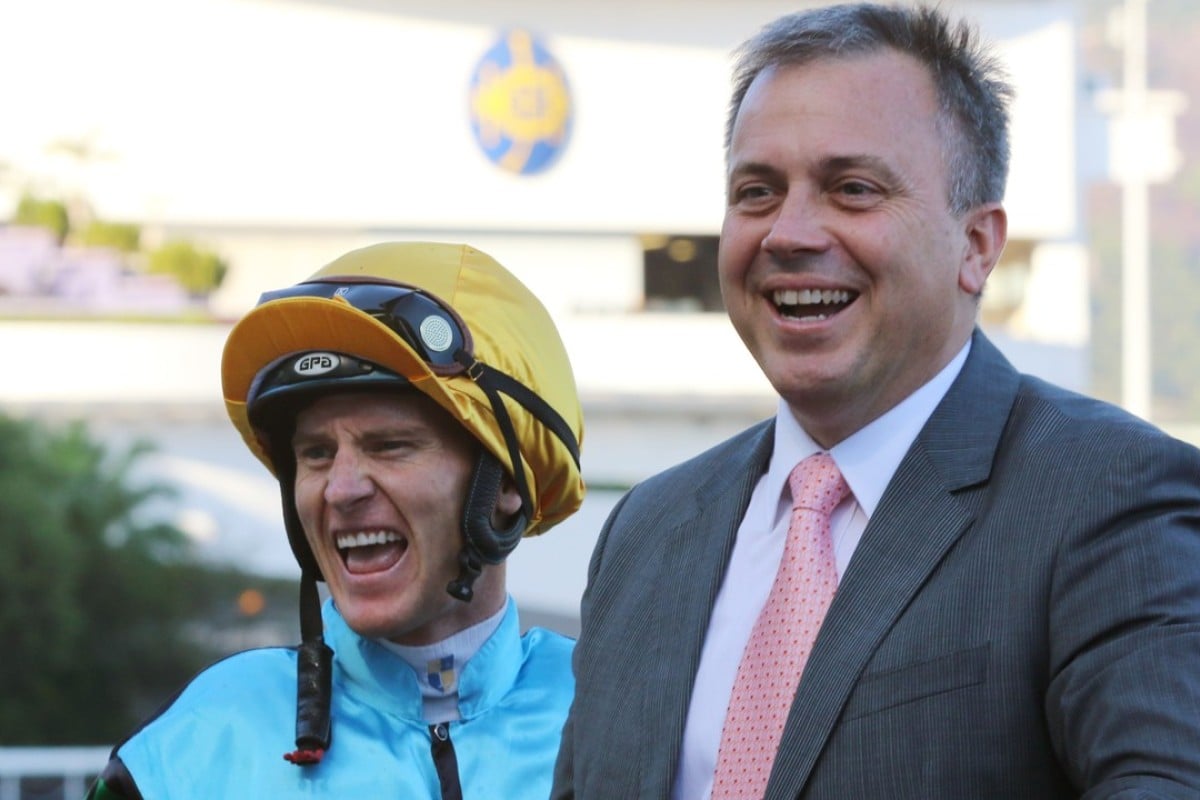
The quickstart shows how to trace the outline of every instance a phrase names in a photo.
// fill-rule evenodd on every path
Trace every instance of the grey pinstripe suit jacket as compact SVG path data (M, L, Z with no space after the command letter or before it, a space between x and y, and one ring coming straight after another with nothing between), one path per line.
M1200 452L1112 407L1019 374L978 331L966 366L906 455L874 514L837 592L795 697L767 793L767 798L926 800L933 798L1200 798ZM686 711L708 619L743 511L771 452L771 422L766 422L634 488L610 515L592 558L575 661L577 688L556 771L553 797L598 800L668 797L677 761Z

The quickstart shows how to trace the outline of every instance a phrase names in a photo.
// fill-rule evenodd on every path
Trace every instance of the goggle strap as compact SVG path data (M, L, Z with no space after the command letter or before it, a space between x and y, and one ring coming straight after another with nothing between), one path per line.
M303 641L323 641L323 627L321 615L321 603L315 576L307 570L303 570L301 574L299 604L301 631L301 637Z
M502 392L515 400L561 440L568 450L577 468L580 464L579 446L572 431L567 423L553 408L534 392L511 376L475 361L478 366L472 374L477 384L491 395L492 390Z
M492 406L494 414L503 434L512 466L513 477L517 484L518 491L528 514L532 516L534 507L525 474L514 427L496 387L480 380L479 385L483 388Z

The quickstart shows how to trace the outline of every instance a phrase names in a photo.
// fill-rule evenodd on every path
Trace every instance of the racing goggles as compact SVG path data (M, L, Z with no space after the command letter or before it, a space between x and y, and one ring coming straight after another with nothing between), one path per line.
M554 409L533 391L509 375L476 360L469 328L455 311L433 295L413 286L375 277L340 276L335 280L314 280L262 293L259 305L275 300L306 297L342 300L352 307L375 318L401 337L426 363L434 374L445 377L465 374L485 392L505 438L518 487L528 507L530 502L514 431L500 396L505 394L514 399L563 442L578 467L579 463L579 446L570 427Z
M263 293L258 300L259 305L272 301L288 298L308 298L339 299L382 323L402 338L426 363L435 374L449 376L463 373L474 360L473 342L468 328L455 311L433 296L418 288L373 277L367 280L348 275L335 280L317 280Z

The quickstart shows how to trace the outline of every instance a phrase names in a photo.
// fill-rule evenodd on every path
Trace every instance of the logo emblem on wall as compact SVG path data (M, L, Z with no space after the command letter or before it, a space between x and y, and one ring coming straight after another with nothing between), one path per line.
M545 171L556 161L567 144L572 116L571 98L563 69L547 48L528 31L512 30L502 35L480 60L472 75L470 90L470 117L475 138L482 150L493 163L512 173L530 175Z

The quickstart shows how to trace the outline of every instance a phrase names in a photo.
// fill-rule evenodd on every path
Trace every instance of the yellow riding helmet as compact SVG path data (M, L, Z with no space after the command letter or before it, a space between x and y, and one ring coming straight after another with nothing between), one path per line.
M585 490L577 457L583 434L582 413L571 366L557 329L543 305L516 277L488 255L466 245L413 242L379 244L348 252L296 286L263 294L258 305L236 324L227 339L222 358L223 393L229 417L254 455L278 476L265 432L253 426L248 407L264 389L264 377L285 360L302 353L347 355L372 363L405 379L455 417L527 489L530 515L523 534L527 536L544 532L579 509ZM319 359L305 368L320 370Z

